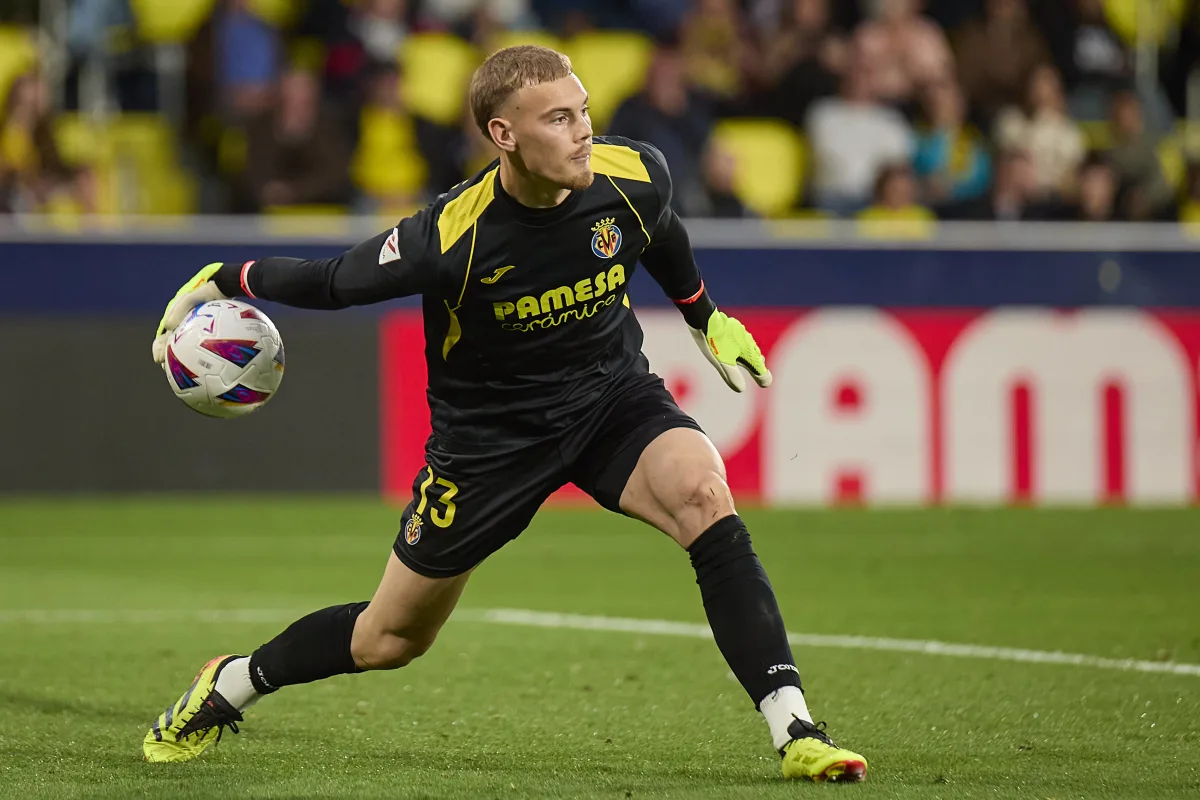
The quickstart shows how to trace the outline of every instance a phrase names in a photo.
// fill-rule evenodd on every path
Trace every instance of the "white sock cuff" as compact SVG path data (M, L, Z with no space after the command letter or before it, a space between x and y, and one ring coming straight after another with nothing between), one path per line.
M767 721L775 748L780 750L791 738L787 730L795 718L799 718L809 722L813 722L803 694L799 687L785 686L773 692L760 702L759 709Z

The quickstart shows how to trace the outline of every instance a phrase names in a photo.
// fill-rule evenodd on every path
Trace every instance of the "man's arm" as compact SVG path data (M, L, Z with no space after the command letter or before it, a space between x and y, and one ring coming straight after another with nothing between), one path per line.
M695 329L704 330L710 317L717 309L706 288L695 260L686 228L681 220L668 205L656 226L653 240L642 253L641 262L683 315L689 326Z
M398 227L365 241L334 258L311 260L281 257L270 257L248 262L223 264L212 279L221 293L227 297L242 296L279 302L294 307L314 309L339 309L355 305L365 305L421 293L432 289L435 283L435 270L422 263L413 254L407 262L399 253L399 238L403 236Z
M644 145L652 166L649 171L660 200L660 209L650 242L641 255L641 262L683 315L697 345L732 390L740 392L745 390L745 381L739 367L746 369L760 387L770 386L772 378L759 347L741 322L720 312L706 289L696 262L685 226L670 206L672 187L665 160L655 147Z
M241 263L218 263L207 265L180 289L167 307L157 328L153 351L155 362L161 362L165 356L166 339L192 308L206 302L240 296L274 301L295 307L315 309L339 309L354 305L364 305L437 290L437 272L429 244L437 234L435 206L431 206L411 218L334 258L310 260L272 257Z

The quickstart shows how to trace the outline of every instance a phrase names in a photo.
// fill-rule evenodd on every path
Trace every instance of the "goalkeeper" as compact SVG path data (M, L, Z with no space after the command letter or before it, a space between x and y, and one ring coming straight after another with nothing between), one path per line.
M864 758L837 746L812 719L773 591L730 494L721 457L695 421L682 412L641 353L642 332L626 298L627 280L639 260L680 310L702 352L735 392L747 388L743 371L764 388L772 378L757 345L741 323L719 311L703 285L684 226L671 209L671 180L662 154L648 144L592 134L585 91L566 57L551 49L524 45L495 52L472 77L469 100L475 122L500 151L499 159L407 220L333 259L304 260L276 257L206 266L170 303L157 331L153 357L162 362L167 337L194 305L238 295L314 309L336 309L418 294L422 296L432 433L383 576L373 599L314 611L248 655L221 655L205 665L186 692L160 715L144 738L143 751L150 762L194 759L227 729L236 733L248 706L285 687L364 670L401 668L429 650L476 566L523 531L549 494L571 481L606 508L644 521L674 539L689 554L716 645L768 726L786 778L853 781L865 778Z

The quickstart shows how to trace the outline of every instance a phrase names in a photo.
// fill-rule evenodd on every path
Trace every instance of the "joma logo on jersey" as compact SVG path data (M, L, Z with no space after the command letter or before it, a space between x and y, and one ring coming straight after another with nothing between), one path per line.
M579 320L589 318L602 308L612 304L618 296L612 293L626 282L625 270L622 264L616 264L607 270L599 272L593 279L584 279L571 286L562 286L551 289L538 296L528 295L515 301L495 302L493 306L496 319L505 323L504 329L529 331L536 328L553 327L572 319ZM510 319L515 313L517 321L540 315L553 315L525 323L514 322Z
M593 235L591 242L591 249L598 258L612 258L618 251L622 241L622 233L615 223L615 218L603 218L592 227Z

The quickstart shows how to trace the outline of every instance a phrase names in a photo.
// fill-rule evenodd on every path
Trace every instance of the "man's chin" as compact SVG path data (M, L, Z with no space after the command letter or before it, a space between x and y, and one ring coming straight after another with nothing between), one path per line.
M594 172L589 168L572 176L568 181L563 184L564 188L573 191L581 191L590 187L594 180Z

